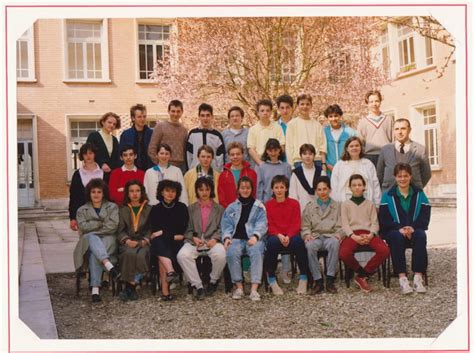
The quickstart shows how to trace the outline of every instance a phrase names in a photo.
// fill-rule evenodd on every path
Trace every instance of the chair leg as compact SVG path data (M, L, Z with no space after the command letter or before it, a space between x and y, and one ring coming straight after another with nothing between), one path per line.
M344 270L343 265L341 260L339 258L339 269L340 277L340 281L343 281L344 279Z
M233 285L230 274L227 264L226 265L224 269L224 274L225 292L226 294L231 292Z
M81 269L78 269L76 272L76 296L79 297L80 289L81 279L83 274Z
M390 255L387 259L386 279L387 284L387 288L390 288L390 284L392 275L391 264L391 259Z
M353 275L353 270L347 266L345 264L345 279L346 287L349 288L350 286L350 281Z

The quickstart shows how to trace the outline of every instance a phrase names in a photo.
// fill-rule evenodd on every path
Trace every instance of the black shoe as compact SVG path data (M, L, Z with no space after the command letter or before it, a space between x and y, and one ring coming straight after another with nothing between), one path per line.
M114 281L117 281L121 276L121 275L120 271L115 268L117 267L113 267L109 272L110 275Z
M337 293L337 289L333 281L328 281L326 284L326 290L328 293L335 294Z
M216 292L218 285L217 281L216 283L214 283L210 282L208 286L207 287L207 295L211 295Z
M131 286L129 294L128 293L129 300L134 301L138 300L138 293L137 295L136 287L135 286Z
M179 280L179 275L175 272L168 272L167 275L167 282L170 283L177 283Z
M311 295L315 295L320 294L324 291L324 287L322 282L318 281L316 282L315 282L314 286L311 290Z
M123 301L125 302L126 301L130 300L130 298L126 290L119 292L119 298Z
M206 293L205 289L201 287L202 288L197 289L195 293L195 295L194 295L197 300L202 300L206 297Z
M97 303L101 302L101 298L99 294L93 294L92 297L92 303Z
M176 298L172 295L171 294L167 295L162 295L161 298L162 301L171 301L175 299Z

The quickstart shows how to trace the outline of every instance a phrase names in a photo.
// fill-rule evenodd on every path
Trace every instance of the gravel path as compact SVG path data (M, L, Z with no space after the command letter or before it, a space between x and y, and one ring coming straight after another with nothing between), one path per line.
M370 294L364 294L352 284L348 290L342 282L337 282L339 292L335 295L325 293L318 296L300 296L295 293L296 282L289 286L282 285L286 294L281 297L275 297L261 289L262 302L252 302L246 298L239 301L232 300L221 287L213 297L197 302L188 294L186 288L180 288L175 292L179 298L173 302L163 302L151 295L149 288L145 287L139 291L140 299L135 302L122 302L105 289L102 294L103 303L92 305L84 282L80 298L75 297L75 280L72 274L48 274L48 283L55 317L60 338L74 339L167 338L237 338L359 338L392 337L436 337L456 318L456 248L429 249L429 291L424 295L417 294L402 296L399 292L397 279L392 278L390 289L385 289L376 277L370 280L375 290Z

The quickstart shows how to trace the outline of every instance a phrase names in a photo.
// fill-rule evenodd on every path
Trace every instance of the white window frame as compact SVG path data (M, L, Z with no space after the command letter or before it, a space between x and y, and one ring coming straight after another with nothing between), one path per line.
M416 32L408 27L403 25L397 25L397 37L398 59L398 69L399 73L403 74L415 70L419 67L417 61L417 45L416 36ZM405 41L407 44L407 53L408 63L402 63L401 59L404 55L404 51L400 52L400 45L404 46ZM413 61L411 61L411 56L413 56ZM405 30L410 32L404 33ZM409 45L411 41L412 45Z
M434 145L437 152L436 159L437 159L437 163L430 164L432 170L442 170L442 152L440 140L440 114L439 103L437 99L428 101L412 105L411 108L411 114L412 118L410 119L413 124L412 128L412 135L416 135L413 132L417 131L416 136L417 137L412 139L418 142L425 146L425 150L429 159L428 151L428 147L426 143L425 136L425 132L431 130L435 130L435 138ZM424 121L424 117L423 110L430 108L434 108L436 113L436 123L426 125Z
M145 79L140 79L140 56L139 45L145 41L139 39L139 26L142 25L170 26L170 37L168 43L170 54L171 66L177 65L177 49L170 38L177 35L177 26L174 25L172 19L134 19L134 25L135 51L136 51L135 58L135 71L136 83L155 83L154 80L149 78ZM147 44L152 44L155 52L156 45L159 45L158 41L154 41L153 44L150 40ZM163 43L166 41L162 41Z
M33 159L34 161L33 166L34 180L35 198L35 202L38 202L40 199L40 186L39 179L40 181L39 168L38 145L38 132L37 119L37 115L33 114L19 113L18 112L17 117L18 120L32 120L33 149ZM17 174L15 179L19 179ZM14 167L14 173L17 173Z
M27 42L28 66L28 77L18 77L18 72L19 68L17 66L17 82L36 82L35 65L35 57L34 34L34 23L30 28L25 31L19 39L16 42L18 46L18 42L23 41ZM17 50L16 54L18 57L18 49Z
M83 82L88 83L92 82L103 83L110 83L109 62L108 33L108 19L104 18L105 19L63 19L63 29L64 61L63 82L71 82L78 83ZM101 29L101 58L102 78L99 79L95 78L84 78L80 79L76 78L69 78L68 57L69 54L68 49L68 33L67 28L69 22L96 23L100 23ZM85 74L87 74L87 70L84 68ZM86 64L87 60L83 63Z
M292 60L282 62L280 75L281 79L280 83L284 85L290 85L296 78L298 74L301 70L301 29L295 33L287 32L283 34L283 41L288 40L294 40L295 51L291 49L286 50L285 45L283 45L284 49L289 55L287 57L289 58L293 54ZM271 81L275 83L276 77L276 69L274 66L273 60L270 74ZM296 37L292 38L293 34Z
M392 72L391 67L392 63L390 49L391 51L389 27L387 27L382 30L383 34L381 36L380 34L379 42L379 46L380 64L384 72L387 76L389 78L393 77L392 76ZM385 63L384 59L383 50L386 49L387 55L387 62ZM383 67L386 63L387 67Z

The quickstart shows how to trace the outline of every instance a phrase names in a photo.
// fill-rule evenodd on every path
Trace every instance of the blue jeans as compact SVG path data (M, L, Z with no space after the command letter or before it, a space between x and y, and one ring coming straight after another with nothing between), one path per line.
M263 268L263 257L265 246L265 242L261 240L257 241L253 246L247 246L247 240L239 239L232 239L232 242L227 250L227 262L232 281L234 283L242 282L242 278L241 255L248 255L251 263L250 267L251 283L261 284Z
M102 280L102 273L104 268L102 264L102 261L109 258L109 255L104 244L99 236L93 233L88 233L83 236L87 238L89 245L89 258L90 280L90 285L93 287L100 287Z

